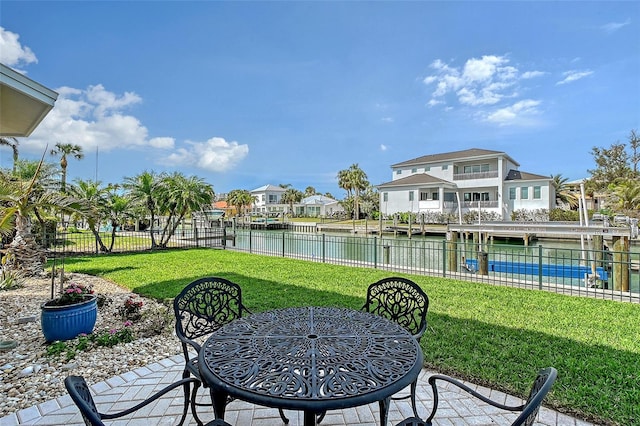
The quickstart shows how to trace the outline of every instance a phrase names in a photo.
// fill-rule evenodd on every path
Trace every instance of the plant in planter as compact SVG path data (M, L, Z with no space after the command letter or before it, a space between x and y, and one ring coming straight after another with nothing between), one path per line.
M81 334L89 334L93 331L97 318L97 298L91 287L75 283L72 283L63 288L59 296L46 302L41 305L41 326L46 342L70 340Z

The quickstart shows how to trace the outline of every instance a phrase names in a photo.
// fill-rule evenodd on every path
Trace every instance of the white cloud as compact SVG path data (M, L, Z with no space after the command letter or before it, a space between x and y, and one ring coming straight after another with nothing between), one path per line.
M560 85L565 84L576 81L583 78L593 74L593 71L588 70L586 71L579 71L571 70L573 71L568 71L563 73L564 79L557 82L556 85Z
M381 120L386 123L392 123L394 122L394 118L392 117L383 117Z
M474 106L485 105L493 105L505 98L513 97L515 88L519 78L519 72L517 68L509 65L509 60L506 56L486 55L479 58L469 58L460 69L451 67L440 60L436 60L429 66L438 73L424 77L423 82L427 85L436 84L429 105L433 106L445 102L443 98L448 94L454 94L459 102L464 105Z
M615 32L631 23L630 19L625 20L627 21L621 22L611 22L604 25L600 27L603 31L610 34L611 33Z
M380 145L380 149L381 151L385 151L389 148L386 145L382 144Z
M25 151L42 152L47 145L59 141L80 145L85 152L92 152L98 147L101 152L129 149L143 150L152 157L159 158L158 163L165 165L185 165L215 172L227 171L245 158L248 152L248 146L226 141L222 138L214 137L205 142L196 142L186 141L183 146L176 148L177 144L175 138L167 136L149 138L148 129L134 116L124 110L142 102L141 98L133 92L119 94L106 90L101 84L90 86L84 90L64 86L55 90L60 94L55 106L29 138L29 143L24 145Z
M214 137L204 142L186 141L187 148L180 148L165 158L162 163L169 165L186 166L190 166L214 172L223 172L231 169L247 156L249 150L248 145L235 142L227 142L224 138Z
M544 75L548 73L540 71L539 71L530 71L522 73L521 77L524 79L529 79L539 77Z
M162 149L171 149L174 147L175 143L175 139L170 137L159 137L157 138L153 138L149 140L149 145L155 148Z
M148 139L148 129L134 116L126 113L123 109L141 102L141 98L134 93L126 92L123 96L108 91L101 85L94 85L84 90L67 87L62 87L55 90L60 94L54 107L34 132L29 139L29 145L33 148L40 150L53 141L62 141L79 145L86 151L92 151L97 147L106 152L119 148L150 147L166 146L170 145L167 139Z
M525 125L532 124L532 117L539 114L540 112L538 108L540 101L528 99L526 100L519 101L511 105L497 110L493 112L486 117L486 121L497 124L501 126L514 125Z
M19 67L31 63L37 63L36 55L32 52L30 48L26 46L22 46L19 40L19 35L7 30L0 26L0 62L11 67Z

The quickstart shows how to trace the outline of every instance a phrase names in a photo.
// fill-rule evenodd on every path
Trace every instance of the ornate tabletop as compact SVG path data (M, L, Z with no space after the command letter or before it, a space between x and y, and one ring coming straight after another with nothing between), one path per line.
M404 328L382 317L365 312L342 308L322 307L305 307L284 309L254 314L234 321L220 328L209 337L200 352L200 362L203 377L214 390L214 404L217 417L223 417L226 394L261 405L305 411L305 425L315 425L315 415L329 410L357 406L379 401L381 410L381 423L386 425L386 415L390 396L412 383L417 378L422 366L422 352L417 341Z

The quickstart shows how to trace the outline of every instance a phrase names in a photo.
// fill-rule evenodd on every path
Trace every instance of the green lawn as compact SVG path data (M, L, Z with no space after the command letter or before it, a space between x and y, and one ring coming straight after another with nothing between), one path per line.
M430 368L523 396L538 369L552 365L559 370L558 380L544 404L600 424L630 425L640 423L640 305L566 296L550 293L466 282L449 279L398 274L413 279L426 291L430 299L427 331L422 340L426 365ZM359 309L363 304L367 285L392 273L386 271L333 265L219 250L194 249L68 259L64 262L66 270L102 276L148 297L173 298L188 282L207 275L222 276L241 285L245 303L252 312L292 306L317 305L343 306Z

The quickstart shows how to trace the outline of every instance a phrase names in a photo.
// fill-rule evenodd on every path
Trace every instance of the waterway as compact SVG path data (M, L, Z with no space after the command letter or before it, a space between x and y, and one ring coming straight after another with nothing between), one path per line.
M479 246L471 240L459 241L453 250L441 236L380 236L331 233L327 234L284 231L247 230L235 229L235 242L228 245L236 249L256 253L358 266L383 267L403 271L426 273L438 273L438 271L451 270L450 257L455 256L456 273L474 273L477 268ZM502 272L490 270L489 275L498 279L529 280L534 281L542 279L538 273L538 266L543 266L545 276L544 280L552 285L573 286L591 285L604 288L613 288L611 256L608 250L590 248L585 240L583 251L580 241L562 240L537 240L526 246L516 243L491 242L482 246L481 251L486 252L491 268L498 264L521 264L527 266L518 270L511 269ZM640 248L633 244L625 269L629 271L629 289L631 293L640 294L640 277L636 268L640 263ZM593 265L598 275L588 282L584 270L590 272ZM560 275L556 271L561 269L571 271ZM551 273L546 265L552 265Z

